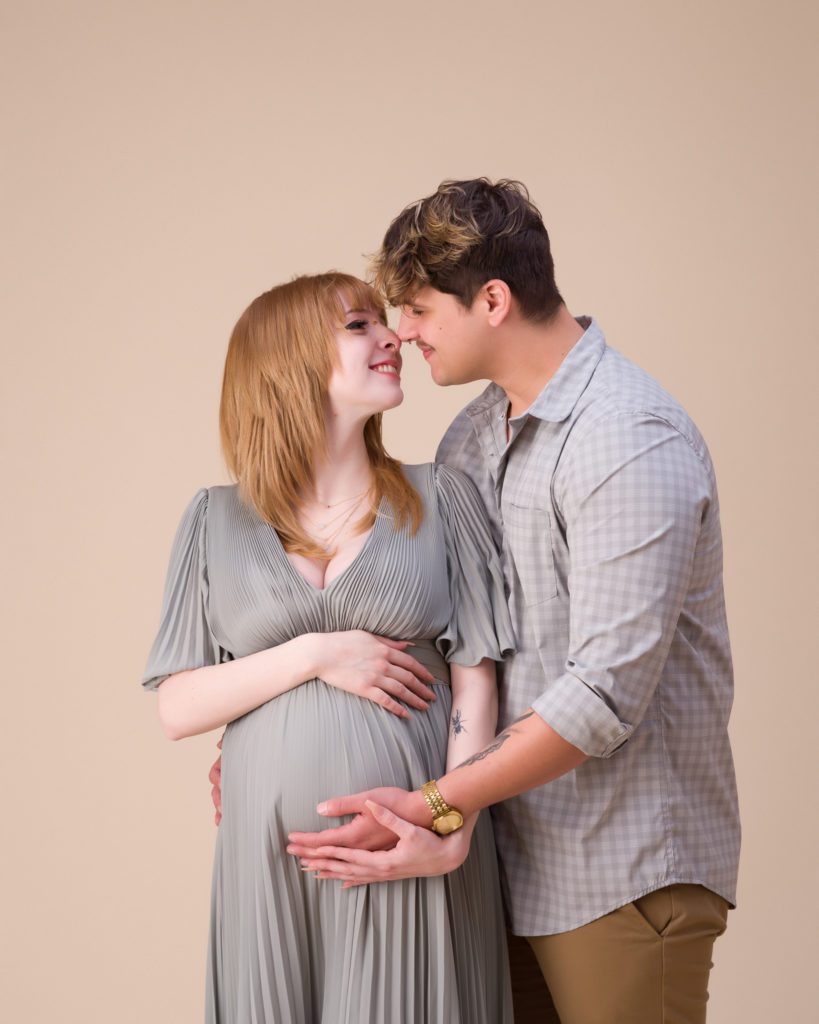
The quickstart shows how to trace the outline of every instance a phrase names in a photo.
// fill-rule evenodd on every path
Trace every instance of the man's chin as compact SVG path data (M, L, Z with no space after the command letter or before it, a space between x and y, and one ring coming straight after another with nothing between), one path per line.
M445 387L473 383L477 378L466 376L459 378L439 370L431 370L431 376L434 383L439 386Z
M450 386L453 382L451 379L441 367L431 365L430 370L431 377L434 383L439 386Z

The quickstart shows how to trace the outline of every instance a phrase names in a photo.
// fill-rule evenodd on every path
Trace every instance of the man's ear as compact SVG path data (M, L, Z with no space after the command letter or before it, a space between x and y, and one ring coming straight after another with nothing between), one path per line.
M483 285L480 295L483 302L487 317L487 321L490 326L496 327L501 325L509 315L512 309L513 298L509 286L501 279L491 279Z

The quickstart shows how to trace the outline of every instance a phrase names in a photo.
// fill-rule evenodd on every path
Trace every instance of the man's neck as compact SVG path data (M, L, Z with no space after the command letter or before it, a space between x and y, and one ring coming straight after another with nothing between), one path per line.
M568 353L584 334L584 329L574 318L565 306L561 306L554 318L545 324L537 324L519 317L509 324L506 334L498 346L498 358L493 369L492 380L505 391L510 401L509 419L522 414L532 403L555 374Z

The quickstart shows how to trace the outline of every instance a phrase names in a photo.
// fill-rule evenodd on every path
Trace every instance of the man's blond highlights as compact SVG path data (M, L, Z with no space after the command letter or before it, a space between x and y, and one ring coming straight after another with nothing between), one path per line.
M507 281L525 316L535 320L548 319L562 301L556 286L548 236L541 217L523 183L506 178L493 183L487 178L464 181L445 180L433 194L406 207L388 229L381 248L370 261L374 286L391 305L407 304L419 290L428 286L455 295L464 306L470 306L479 287L494 276Z

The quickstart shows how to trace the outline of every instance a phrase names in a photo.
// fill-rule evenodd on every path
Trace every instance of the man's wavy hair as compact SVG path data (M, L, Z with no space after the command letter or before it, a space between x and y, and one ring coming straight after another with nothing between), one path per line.
M556 286L549 237L538 208L531 201L526 188L521 182L504 178L494 183L485 177L463 181L447 180L441 183L435 193L406 207L390 225L381 247L371 260L374 286L392 306L408 304L419 290L427 286L454 296L466 309L470 308L480 288L490 279L502 279L509 287L524 318L544 323L552 318L563 301Z

